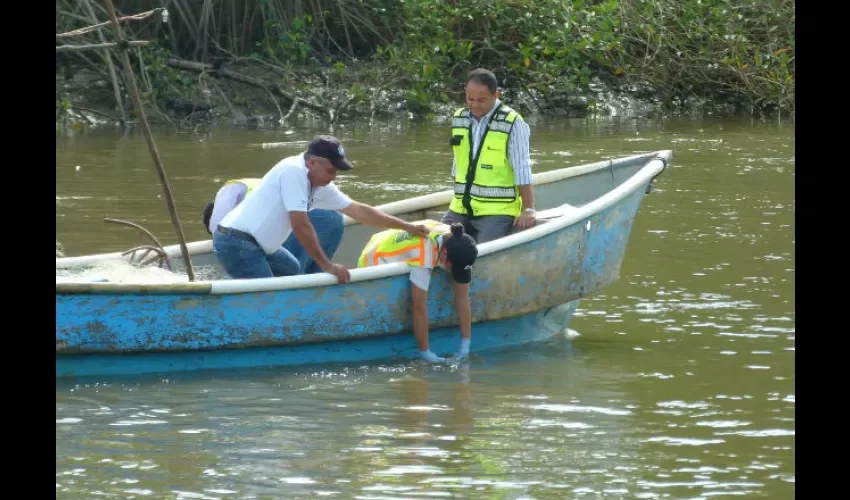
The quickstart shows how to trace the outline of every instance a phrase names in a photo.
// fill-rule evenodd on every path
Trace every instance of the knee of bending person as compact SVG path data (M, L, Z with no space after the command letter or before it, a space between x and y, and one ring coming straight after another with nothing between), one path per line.
M341 233L344 229L344 219L342 214L336 211L329 211L325 216L327 227L335 232L339 232Z
M334 225L337 226L342 227L344 224L344 220L343 216L340 212L336 211L330 211L331 212L329 215L333 220Z
M314 209L309 212L309 216L311 220L320 220L325 223L331 224L335 224L337 223L342 224L343 220L343 215L339 212L335 210Z

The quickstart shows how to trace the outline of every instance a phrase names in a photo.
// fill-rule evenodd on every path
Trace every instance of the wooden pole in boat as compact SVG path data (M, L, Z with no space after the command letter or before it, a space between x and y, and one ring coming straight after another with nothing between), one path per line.
M143 133L147 142L150 153L156 166L165 195L174 228L177 234L181 250L188 274L189 281L195 281L195 276L178 215L174 203L170 186L163 166L158 154L142 105L134 75L127 52L129 45L122 37L120 24L113 5L112 0L104 0L108 11L118 47L125 74L125 79L129 88L133 103L139 118Z

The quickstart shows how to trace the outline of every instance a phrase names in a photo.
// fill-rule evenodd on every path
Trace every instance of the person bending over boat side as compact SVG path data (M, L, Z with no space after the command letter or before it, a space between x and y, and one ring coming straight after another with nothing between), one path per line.
M228 180L218 191L214 200L209 202L203 212L203 224L209 234L214 234L221 220L241 202L254 191L262 180L258 178L241 178ZM344 231L344 222L342 214L335 210L313 209L308 212L308 216L313 226L322 249L331 260L341 241ZM309 274L323 272L320 268L300 243L295 235L291 234L284 243L282 247L291 253L300 264L300 273Z
M377 227L403 229L413 234L427 234L427 229L383 213L368 205L353 200L339 190L333 182L339 171L351 170L353 166L345 157L342 143L333 136L321 135L314 138L303 153L285 158L276 164L246 198L228 213L217 226L213 235L213 251L226 272L233 278L244 279L302 274L301 265L292 253L281 246L290 235L294 236L320 269L336 276L339 284L350 281L350 272L344 265L333 263L323 250L307 212L315 209L338 210L361 223Z
M463 224L455 223L450 225L431 220L418 222L430 230L427 236L411 234L402 230L386 230L373 235L365 246L358 260L358 268L397 262L404 262L411 266L410 275L414 333L422 359L432 363L446 361L429 350L429 323L427 307L427 296L432 270L439 267L449 272L453 283L455 303L461 336L460 347L453 357L457 362L468 356L471 339L471 308L469 296L469 288L472 276L472 266L477 258L478 252L475 240L464 232Z
M460 222L471 236L480 244L510 234L514 228L521 230L535 226L535 203L530 154L530 128L520 114L501 102L497 78L492 71L480 68L469 73L465 89L466 107L456 110L451 120L452 175L455 194L441 221L445 223Z

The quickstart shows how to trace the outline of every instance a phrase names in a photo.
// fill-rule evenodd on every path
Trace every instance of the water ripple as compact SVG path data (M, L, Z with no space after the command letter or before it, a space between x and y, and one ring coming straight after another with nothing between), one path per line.
M536 170L674 146L673 175L662 175L636 217L619 281L582 300L569 327L576 333L548 344L477 354L464 366L445 370L403 361L372 364L193 375L56 386L56 493L58 498L316 498L467 498L471 499L793 497L795 484L794 134L772 125L702 121L693 125L665 124L663 131L648 122L595 120L565 127L534 124ZM132 232L101 231L104 202L113 208L113 216L138 221L156 233L172 230L155 186L144 189L149 170L138 163L146 153L143 137L116 141L78 138L57 148L57 240L75 252L136 246ZM435 152L442 165L451 164L442 129L348 128L358 174L341 176L338 184L366 203L401 200L406 194L445 189L446 169L434 167ZM223 132L226 141L204 141L204 162L181 142L163 138L161 147L171 155L176 189L189 199L208 200L220 181L258 163L244 161L244 140L274 163L280 154L255 145L281 139L251 133L241 140ZM197 223L190 223L188 237L207 238ZM310 134L292 131L290 139L302 145ZM117 188L129 181L139 188L130 194ZM477 343L488 331L474 329L472 349ZM102 269L121 279L131 271ZM404 169L386 158L403 158Z
M630 415L631 411L610 408L557 404L541 404L539 405L525 405L527 408L544 410L556 412L568 412L591 413L598 413L608 415Z

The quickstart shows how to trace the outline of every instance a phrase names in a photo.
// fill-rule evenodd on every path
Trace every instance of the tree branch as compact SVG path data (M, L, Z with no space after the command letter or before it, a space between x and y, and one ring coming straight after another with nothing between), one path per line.
M168 65L175 68L201 72L207 72L215 76L219 76L267 90L271 93L287 99L290 103L296 100L302 105L332 119L332 112L324 106L311 102L290 93L283 89L278 85L267 85L255 78L243 75L227 69L213 69L212 65L198 62L183 60L175 58L170 58L166 61Z
M76 45L56 45L56 52L73 52L91 50L117 47L120 44L113 42L107 43L90 44ZM127 44L133 47L149 45L150 41L128 41Z
M56 34L56 38L64 38L82 35L106 26L111 25L111 20L97 24L64 33ZM162 8L158 8L141 13L135 15L125 16L117 19L118 22L143 20L162 13L166 9Z
M149 231L143 227L135 223L119 219L105 218L104 221L107 222L125 225L133 227L144 233L157 245L154 247L159 255L163 257L168 265L169 269L172 269L171 262L166 253L160 241ZM148 246L141 246L127 251L121 254L126 256L128 253L132 253L136 250L144 248L152 248Z

